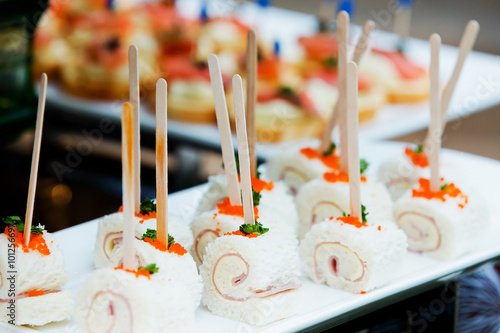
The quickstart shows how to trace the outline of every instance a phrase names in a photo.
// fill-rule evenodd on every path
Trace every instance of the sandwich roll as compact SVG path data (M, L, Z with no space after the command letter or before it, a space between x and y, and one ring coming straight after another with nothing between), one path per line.
M394 277L405 258L407 246L407 239L405 234L392 223L375 224L363 223L352 216L328 219L314 225L306 234L300 245L300 256L311 279L315 282L321 284L325 283L331 287L354 293L363 293L387 284Z
M116 245L121 243L123 231L123 214L119 212L105 216L99 220L96 241L94 251L94 258L96 267L99 268L113 266L109 263L109 259L113 250ZM193 237L188 225L179 215L169 214L169 231L178 242L182 244L185 248L189 250L193 243ZM142 215L134 217L135 233L136 238L140 239L147 229L156 229L156 214L150 214L148 215Z
M115 333L130 332L192 332L194 328L194 305L191 297L186 297L189 292L186 286L178 281L170 280L162 275L162 267L158 267L158 273L151 274L147 271L139 269L137 272L124 270L119 268L105 268L92 272L84 287L79 293L77 303L76 319L82 331L90 333L99 332L111 332Z
M297 212L294 206L294 199L285 183L281 181L267 181L255 178L252 178L252 188L261 195L258 203L258 207L260 214L266 216L268 210L276 212L275 217L288 226L287 229L296 229L298 226L298 217ZM217 208L217 204L219 204L228 196L227 185L227 179L223 174L209 177L209 187L203 196L197 208L196 217L204 212L213 210ZM229 231L235 228L228 230Z
M203 286L194 260L178 242L175 246L170 245L168 251L162 243L148 239L145 240L139 239L134 240L134 249L136 256L136 265L139 267L148 265L154 263L163 268L161 272L162 276L170 280L174 280L186 285L192 298L194 306L198 306L201 300ZM111 254L109 261L110 267L117 267L123 264L123 244L116 245Z
M340 169L339 160L334 149L327 155L319 154L316 150L319 146L319 141L303 141L290 145L284 146L273 155L268 161L266 165L266 177L274 181L283 180L295 196L302 185L311 180L320 177L325 173Z
M452 183L442 185L441 190L437 192L430 191L429 179L420 178L416 186L395 203L394 212L397 224L408 235L408 249L436 259L445 260L452 259L471 251L480 241L489 224L489 216L487 207L481 197L469 189L466 195Z
M261 326L285 318L295 315L300 310L302 302L300 275L300 262L296 250L296 241L272 233L260 235L254 233L248 235L238 231L223 236L216 239L208 245L204 261L200 271L205 288L202 302L214 314L253 325Z
M299 233L299 237L303 238L306 233L313 225L331 217L335 218L343 216L343 213L350 213L349 180L348 175L344 173L326 173L322 178L318 178L309 182L301 187L296 197L296 204L300 222ZM387 223L392 223L392 214L393 204L390 196L385 186L381 183L367 178L363 176L361 183L361 200L369 213L370 219Z

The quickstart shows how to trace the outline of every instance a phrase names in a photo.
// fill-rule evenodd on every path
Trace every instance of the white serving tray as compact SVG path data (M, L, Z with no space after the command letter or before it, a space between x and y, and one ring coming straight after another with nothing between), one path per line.
M400 273L384 287L361 295L336 290L324 285L315 284L304 275L302 280L305 297L301 312L296 316L273 323L263 327L254 327L213 315L201 305L196 312L196 332L233 332L237 333L256 332L294 332L331 319L351 318L361 314L361 308L365 312L367 306L371 312L390 304L388 299L403 299L419 291L425 291L427 286L455 278L467 270L490 261L500 260L500 219L495 215L490 228L480 245L472 252L460 258L449 261L440 261L409 253ZM65 255L66 267L71 277L66 288L76 293L86 280L87 276L93 269L93 250L97 226L95 220L54 233ZM474 182L484 197L491 212L495 214L500 200L500 162L460 152L445 150L442 158L468 172L467 177ZM400 143L384 143L368 144L362 143L360 149L362 157L367 159L371 164L368 171L374 174L382 160L403 153L404 145ZM206 185L202 185L169 195L169 207L176 213L190 220ZM47 325L36 329L45 332L67 332L76 333L80 331L72 321ZM24 328L10 327L13 332L24 332Z
M500 66L495 55L478 52L471 52L466 61L454 95L450 104L449 121L481 111L500 103ZM235 14L248 24L260 26L266 38L281 40L283 57L292 59L298 54L296 41L298 37L314 33L318 22L314 16L273 7L269 8L265 16L272 19L256 21L258 10L253 3L246 3L237 9ZM360 124L360 138L378 140L390 139L426 128L430 120L428 102L413 104L394 104L383 107L373 119ZM119 123L121 112L121 101L105 102L81 98L65 93L57 84L49 83L47 94L47 103L60 109L66 113L103 118L107 117ZM221 147L218 131L215 125L202 125L169 120L169 135L193 143L216 148ZM411 59L425 67L429 67L430 51L428 41L410 38L407 44L407 53ZM440 64L440 73L442 84L446 83L453 70L459 50L452 46L443 45L441 49ZM146 103L141 104L141 130L155 131L155 117ZM185 16L194 17L199 13L200 1L196 0L178 1L178 8ZM397 37L393 34L375 30L371 45L396 45ZM259 144L257 150L260 157L267 158L276 150L276 144ZM227 10L217 7L217 1L213 1L213 13L225 14L234 7L236 2L227 2ZM360 27L352 26L353 35L360 34Z

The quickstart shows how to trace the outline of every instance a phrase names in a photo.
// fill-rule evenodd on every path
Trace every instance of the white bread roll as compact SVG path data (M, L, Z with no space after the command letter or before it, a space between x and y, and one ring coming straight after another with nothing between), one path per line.
M157 266L161 268L161 274L167 278L185 284L191 294L194 306L198 306L201 300L203 286L195 262L189 253L181 255L174 253L160 251L150 244L142 240L134 239L134 249L136 256L136 265L143 267L155 262ZM112 267L119 267L123 262L123 244L118 244L113 250L109 262Z
M258 207L260 214L267 215L267 210L278 212L275 215L277 219L283 222L282 224L287 226L287 231L291 229L297 230L298 226L298 215L295 206L294 199L285 183L281 181L274 181L271 190L265 188L260 192L261 198ZM204 212L216 209L216 204L221 202L228 196L227 185L227 179L225 175L222 174L209 177L209 187L201 199L196 211L195 216L197 216Z
M15 317L14 321L15 325L20 325L41 326L53 322L58 322L72 318L74 313L74 302L72 293L68 291L57 291L38 296L28 298L26 294L21 298L15 300ZM1 308L2 308L0 321L7 323L13 319L10 315L9 303L0 302Z
M429 166L423 167L413 164L409 157L403 152L403 154L390 158L383 162L378 171L378 178L388 189L393 201L395 201L402 197L405 193L417 183L420 178L430 178L430 170ZM458 171L447 162L443 161L440 166L442 173L445 174L450 175L455 178L460 178Z
M325 283L334 288L356 293L366 292L387 284L394 276L399 269L406 255L407 243L406 235L393 224L385 223L379 228L379 224L369 224L359 227L333 219L329 219L312 226L311 230L306 234L300 245L300 255L310 277L316 283Z
M77 302L76 320L83 332L108 332L112 333L131 332L137 333L154 332L192 332L194 328L194 307L191 297L186 297L188 291L185 285L176 281L170 281L162 275L162 267L159 267L159 272L151 275L149 278L119 269L105 268L92 272L80 293Z
M397 224L408 235L408 250L418 252L430 257L442 260L452 259L469 252L477 246L490 222L490 216L484 200L476 192L469 190L463 194L467 196L467 202L462 209L459 205L464 203L464 199L458 197L454 198L448 197L445 201L435 198L429 199L412 196L412 190L407 191L405 195L395 203L394 213Z
M202 264L207 245L217 238L225 234L239 229L240 226L245 223L242 216L221 214L218 209L206 212L197 216L190 225L194 236L194 244L191 250L192 255L198 265ZM284 219L276 209L272 209L258 205L258 222L262 223L265 228L269 228L269 234L277 234L281 237L295 239L297 234L298 219L288 220ZM290 210L295 208L293 204Z
M46 231L43 231L43 237L50 252L49 256L42 254L37 250L31 250L28 252L24 252L21 246L15 248L15 270L17 271L16 282L16 295L36 290L42 291L54 291L59 290L67 281L69 277L65 270L63 254L59 248L58 243L54 236ZM4 232L0 237L0 299L4 299L8 298L9 288L10 283L7 279L11 270L9 264L9 251L13 250L8 246L12 244Z
M94 250L94 258L96 268L110 267L109 260L112 251L115 245L121 242L123 230L123 213L114 213L103 217L98 222L98 228ZM169 214L169 232L175 239L180 244L189 251L193 243L193 237L190 229L187 223L178 215ZM141 218L135 216L134 221L136 238L141 239L142 235L149 229L156 229L156 219L149 219L140 224Z
M236 235L229 235L217 238L208 246L203 265L199 268L205 287L202 301L214 314L253 325L261 326L297 314L301 308L302 296L300 277L300 262L297 252L297 241L268 233L257 237L252 238Z
M315 224L333 216L335 218L342 216L343 212L350 213L350 200L349 183L339 181L334 183L326 181L324 178L318 178L305 184L299 191L296 197L296 204L300 222L299 233L299 238L303 238L307 231ZM384 223L393 223L393 216L392 212L393 206L391 198L387 190L383 184L379 182L368 179L361 182L361 201L369 213L368 218L375 221L384 221Z
M319 145L319 141L315 140L307 140L288 145L283 145L281 149L277 149L275 154L266 162L266 177L274 181L283 180L293 193L296 194L302 185L311 180L321 176L326 172L331 171L323 162L317 159L309 159L299 151L304 148L309 147L316 149Z

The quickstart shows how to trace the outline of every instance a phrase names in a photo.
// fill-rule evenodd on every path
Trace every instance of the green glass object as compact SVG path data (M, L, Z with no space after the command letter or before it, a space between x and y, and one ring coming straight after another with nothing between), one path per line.
M48 5L48 0L0 0L0 146L4 146L14 140L26 129L34 126L36 111L36 98L34 94L31 72L32 50L33 38L37 23Z

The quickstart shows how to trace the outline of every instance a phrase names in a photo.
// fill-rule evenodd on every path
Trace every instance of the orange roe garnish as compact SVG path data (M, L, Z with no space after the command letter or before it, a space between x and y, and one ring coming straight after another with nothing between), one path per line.
M265 181L257 178L252 178L251 181L252 186L254 190L254 191L259 192L266 190L270 191L273 189L274 185L272 181L268 182Z
M349 182L349 175L345 172L328 172L323 175L325 180L332 183L339 182ZM360 179L362 182L366 182L366 177L361 175Z
M221 232L221 229L220 228L216 228L215 231L217 232Z
M120 269L130 273L134 273L136 277L143 276L148 277L146 278L150 279L151 274L148 270L144 269L139 269L136 271L132 270L124 269L123 264L119 266L114 268L116 270Z
M161 242L157 239L154 240L154 241L150 238L145 238L144 241L150 244L157 249L163 252L167 252L167 246L162 242ZM169 246L168 251L170 253L175 253L181 256L187 253L187 249L186 251L179 243L174 243Z
M220 203L216 204L216 205L219 210L218 212L221 214L235 216L244 217L243 208L243 206L232 206L230 203L229 197L227 197L222 201L224 202ZM258 219L258 207L254 206L254 210L255 218Z
M246 234L242 232L239 230L231 232L229 232L224 234L225 236L228 235L237 235L246 237L250 238L254 238L259 236L259 234L258 233Z
M378 226L378 230L381 231L381 226Z
M445 188L435 192L431 191L430 186L430 180L428 179L420 178L418 182L419 182L419 189L412 189L412 197L420 197L428 199L438 199L444 202L448 197L458 198L462 201L457 205L463 209L468 202L468 197L461 192L453 183L448 184Z
M178 243L171 244L168 250L169 253L175 253L181 256L187 253L187 250Z
M155 248L163 252L166 252L167 250L167 245L162 242L161 242L157 239L156 238L153 242L152 238L147 237L149 238L144 238L144 241L148 243L154 247Z
M44 237L43 239L43 234L31 234L28 248L24 243L24 236L22 232L18 232L16 227L14 225L15 233L15 247L22 246L22 250L27 253L31 250L37 250L40 254L44 255L48 255L51 253L47 246ZM9 233L9 227L6 227L4 232L8 235Z
M406 146L405 153L413 164L416 166L422 167L423 168L429 166L429 163L428 158L423 152L421 153L416 152L409 147L407 147Z
M342 216L344 217L339 217L335 220L348 224L355 226L357 228L366 227L367 225L367 224L360 221L359 218L352 216Z
M300 152L309 159L319 159L323 164L329 168L334 170L338 170L340 167L339 160L339 156L338 156L333 153L329 155L325 156L321 154L316 150L312 148L304 148L300 150Z
M360 294L366 294L366 291L361 291Z
M156 218L156 212L151 212L147 214L137 214L136 216L140 218L142 218L143 219L139 221L140 224L144 223L144 221L149 219ZM118 210L118 212L123 212L123 206L120 206Z
M33 290L35 291L29 291L28 293L28 297L35 297L44 295L44 291L42 290L43 291L39 291Z

